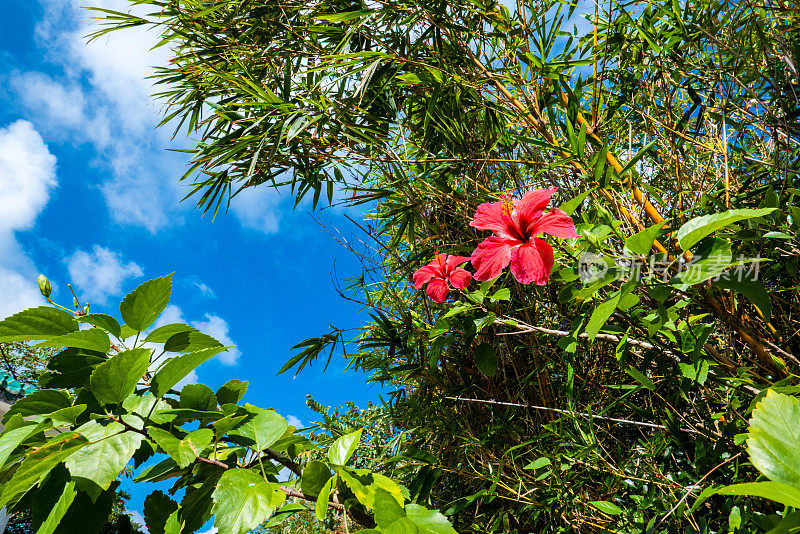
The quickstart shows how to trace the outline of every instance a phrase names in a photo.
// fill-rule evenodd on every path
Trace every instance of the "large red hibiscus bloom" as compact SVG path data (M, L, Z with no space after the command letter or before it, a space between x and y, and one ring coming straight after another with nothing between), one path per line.
M501 201L479 205L476 213L470 225L478 229L491 231L495 234L482 241L472 254L471 261L476 270L475 279L481 281L493 279L499 276L504 268L510 264L511 273L518 282L525 284L533 283L544 285L549 278L554 262L553 248L537 236L542 233L561 238L571 238L578 237L572 219L560 209L554 208L545 214L544 209L557 188L532 190L518 200L511 199L510 195L504 195Z
M432 262L416 271L413 275L413 282L418 290L427 282L426 292L432 300L438 303L443 303L449 291L449 284L458 289L463 289L468 286L472 278L472 274L458 266L470 260L470 257L452 256L437 252L436 256Z

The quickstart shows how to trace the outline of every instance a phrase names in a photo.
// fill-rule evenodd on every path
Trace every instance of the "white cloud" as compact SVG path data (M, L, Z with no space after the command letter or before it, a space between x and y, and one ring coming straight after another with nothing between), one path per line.
M94 245L90 253L79 249L65 260L72 283L81 290L81 296L93 303L100 304L105 304L109 296L121 294L123 284L127 279L142 276L143 271L137 264L132 262L124 263L120 254L98 245Z
M291 425L298 429L304 427L302 420L297 417L293 415L287 415L286 418L287 422Z
M15 232L32 228L39 213L47 203L53 189L56 185L56 159L50 152L39 134L30 122L18 121L0 129L0 210L0 319L24 309L44 303L35 280L37 273L32 262L23 251L16 239Z
M57 185L55 173L56 159L50 152L39 134L30 122L19 120L0 130L0 198L0 231L20 230L30 228L48 200L52 189Z
M201 282L193 282L195 286L199 289L203 296L209 297L214 299L216 296L215 292L206 284Z
M231 210L244 227L253 229L267 234L276 233L279 228L281 196L275 188L264 184L259 186L248 188L240 192L231 202Z
M24 73L13 73L10 79L10 85L23 105L31 109L36 110L54 126L60 128L66 127L71 128L78 127L86 121L84 110L84 95L80 88L76 86L67 87L57 82L47 75L39 72L26 72Z

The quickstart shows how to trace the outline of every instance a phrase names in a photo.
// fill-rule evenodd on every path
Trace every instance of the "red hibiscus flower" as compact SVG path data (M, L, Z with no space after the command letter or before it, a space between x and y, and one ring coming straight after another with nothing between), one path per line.
M518 200L512 200L510 195L503 195L500 202L480 204L470 225L478 229L491 231L495 234L487 238L472 252L471 261L476 270L475 279L481 281L493 279L499 276L504 268L510 264L511 273L518 282L525 284L533 282L543 286L549 278L554 262L553 248L537 236L542 233L561 238L571 238L578 237L572 219L560 209L554 208L545 214L544 209L557 188L532 190Z
M426 292L432 300L438 303L443 303L449 291L450 285L458 289L463 289L467 287L472 279L472 275L464 269L458 266L470 260L470 257L452 256L437 252L435 259L427 265L417 270L413 275L413 282L418 290L427 282Z

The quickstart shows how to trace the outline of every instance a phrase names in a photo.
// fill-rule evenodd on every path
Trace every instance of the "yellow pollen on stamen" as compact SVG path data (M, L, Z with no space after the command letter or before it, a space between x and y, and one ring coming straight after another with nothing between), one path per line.
M511 218L514 208L511 194L506 193L501 196L501 200L503 204L502 209L502 215L505 217Z

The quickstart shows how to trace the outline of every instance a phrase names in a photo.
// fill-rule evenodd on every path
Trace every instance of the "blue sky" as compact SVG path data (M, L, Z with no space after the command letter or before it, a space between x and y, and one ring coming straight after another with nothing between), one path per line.
M180 203L186 189L176 181L186 168L185 156L162 149L192 146L189 139L170 140L171 131L155 129L161 105L150 98L149 66L165 62L165 51L148 52L155 36L139 30L124 32L87 46L84 37L92 27L80 0L5 0L0 27L0 158L0 318L41 302L35 279L42 272L53 281L55 300L69 305L68 281L94 310L118 315L118 299L143 281L175 271L170 318L192 323L223 341L237 345L236 350L201 367L196 378L214 389L233 377L251 381L246 400L307 422L314 416L304 405L307 392L325 405L378 400L379 389L366 386L363 375L343 371L341 357L323 374L321 364L293 379L291 374L275 376L295 343L327 332L329 323L346 328L359 326L358 306L338 298L329 279L334 266L341 279L359 273L356 260L310 217L308 206L292 211L292 199L265 188L236 199L231 211L212 222L188 202ZM338 212L328 209L320 215L325 224L351 232L348 221ZM123 9L125 0L95 0L89 4ZM136 492L130 508L141 511L143 496Z

